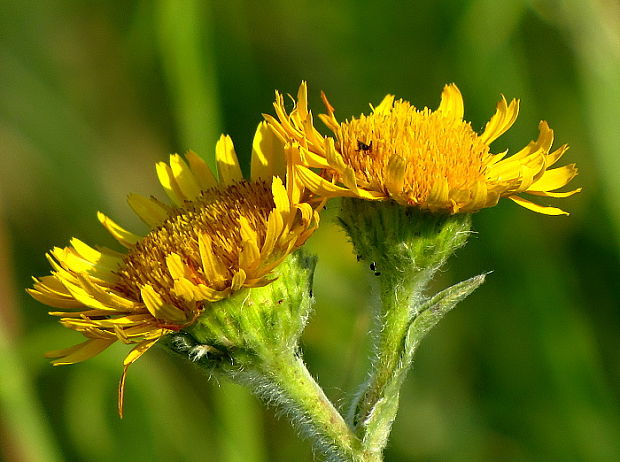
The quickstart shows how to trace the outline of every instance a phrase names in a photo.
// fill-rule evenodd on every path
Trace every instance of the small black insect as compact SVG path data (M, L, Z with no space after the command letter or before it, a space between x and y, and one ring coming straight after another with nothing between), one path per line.
M361 261L363 257L360 255L356 255L356 259L358 262Z
M374 262L371 262L369 266L371 271L376 271L376 262L372 261Z
M367 144L359 140L357 141L358 149L355 151L372 151L372 139L369 144Z
M381 274L381 272L375 272L374 275L376 276L380 276Z

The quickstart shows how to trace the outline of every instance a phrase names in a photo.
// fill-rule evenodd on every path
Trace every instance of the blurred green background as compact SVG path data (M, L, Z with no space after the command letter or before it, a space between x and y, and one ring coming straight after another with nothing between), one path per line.
M570 218L536 215L508 201L474 215L475 235L443 272L437 288L492 269L488 282L441 323L423 343L401 397L401 408L386 455L386 461L620 461L620 176L620 5L614 1L424 0L404 1L174 0L129 1L1 0L0 13L0 456L8 462L19 461L311 461L309 442L299 440L289 425L242 389L211 379L160 351L151 351L129 371L124 421L116 416L116 387L127 346L120 345L81 365L52 368L41 353L79 342L80 336L57 325L42 306L24 294L32 276L50 273L43 254L54 245L65 245L72 236L117 248L94 217L101 209L128 227L141 228L124 202L127 192L163 195L155 180L154 163L191 147L212 163L216 136L228 132L247 166L253 132L262 112L272 112L273 89L294 93L302 78L309 81L311 108L320 113L319 91L325 90L341 119L365 111L389 92L423 106L436 107L443 84L456 81L465 98L466 117L477 130L490 118L500 94L521 98L522 110L516 125L493 145L496 152L509 147L513 153L537 135L538 121L545 118L556 132L556 145L570 143L565 163L578 162L580 174L571 186L583 186L583 193L554 203L572 212ZM333 223L333 204L309 247L320 256L315 291L318 304L303 340L308 366L337 404L364 378L367 350L369 269L357 263L341 231Z

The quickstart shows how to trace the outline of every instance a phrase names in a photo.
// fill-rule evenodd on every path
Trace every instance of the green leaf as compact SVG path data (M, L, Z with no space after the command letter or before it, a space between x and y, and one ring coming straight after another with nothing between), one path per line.
M413 307L414 316L406 332L398 363L394 370L390 380L386 385L380 398L373 407L364 423L365 431L363 444L365 449L373 453L381 453L386 444L389 437L392 425L398 410L400 388L411 366L414 354L421 341L432 328L450 311L484 282L486 274L481 274L447 288L431 298L419 308Z

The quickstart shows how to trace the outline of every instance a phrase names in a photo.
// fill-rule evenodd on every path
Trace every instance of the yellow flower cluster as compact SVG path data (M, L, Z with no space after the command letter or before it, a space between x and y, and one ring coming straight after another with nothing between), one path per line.
M122 398L127 368L166 334L189 327L211 305L243 289L264 286L272 281L271 271L307 240L319 224L318 212L327 198L339 196L375 200L393 200L400 204L440 213L472 212L495 205L502 196L535 211L551 215L565 213L557 208L539 206L519 196L524 192L540 196L565 197L580 191L552 192L566 185L578 173L574 165L550 169L567 149L565 145L550 153L554 132L542 121L538 138L512 156L490 153L489 144L511 127L518 114L518 101L501 100L482 134L477 134L463 118L463 100L456 85L446 85L438 110L417 109L409 103L389 95L369 114L338 123L332 107L323 94L327 112L319 117L334 134L325 138L316 130L307 103L307 84L301 83L295 108L287 114L282 94L276 93L275 117L266 114L254 137L250 179L244 179L231 138L222 135L216 146L217 179L202 159L191 151L183 158L176 154L156 166L157 175L170 203L134 194L127 197L130 207L151 230L144 236L126 230L104 214L98 212L99 221L125 249L124 253L101 247L94 248L74 237L68 247L52 249L47 255L52 268L51 275L37 278L29 293L39 301L57 309L49 314L59 317L62 325L82 333L88 340L72 347L48 353L56 365L76 363L93 357L117 341L135 345L125 359L119 394L119 409L122 415Z

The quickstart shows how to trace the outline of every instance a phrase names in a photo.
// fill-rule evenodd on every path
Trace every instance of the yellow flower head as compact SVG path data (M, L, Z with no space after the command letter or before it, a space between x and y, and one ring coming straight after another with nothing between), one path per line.
M94 248L75 238L69 247L52 249L47 256L53 269L51 275L35 279L34 288L27 290L35 299L60 310L49 313L60 317L61 324L82 333L88 340L76 346L48 353L55 365L77 363L93 357L117 341L136 345L125 359L119 394L119 410L122 416L122 398L127 368L164 335L188 327L211 304L243 289L262 286L271 283L270 272L289 254L304 243L318 225L318 212L306 202L306 196L292 169L285 173L283 148L264 121L259 126L254 139L250 180L243 179L232 141L228 136L222 136L216 146L218 182L202 159L190 151L183 160L178 154L171 155L169 164L160 161L156 167L159 180L172 203L168 205L156 199L133 194L128 197L129 206L151 228L147 235L141 236L125 230L102 213L98 213L99 222L128 250L124 253L101 247Z
M463 120L464 108L461 94L455 84L446 85L441 96L441 103L435 111L426 108L418 110L408 102L389 95L370 113L341 123L336 119L333 108L322 93L327 112L319 116L333 133L334 137L323 137L314 127L311 113L307 105L307 88L304 81L299 89L296 105L289 115L285 109L283 96L276 91L275 116L265 115L266 120L282 140L299 144L295 169L303 183L315 193L326 198L340 196L377 200L391 199L401 204L435 212L449 213L470 212L496 205L501 197L507 197L522 206L537 212L551 215L568 214L561 209L537 205L521 197L521 193L550 197L566 197L580 191L552 192L567 184L578 172L574 164L551 169L569 147L565 144L552 152L553 132L544 121L539 124L539 137L511 157L506 157L507 152L492 154L489 145L512 126L517 117L519 102L513 99L509 104L503 96L481 135L476 133L469 122ZM318 175L311 168L322 169Z

